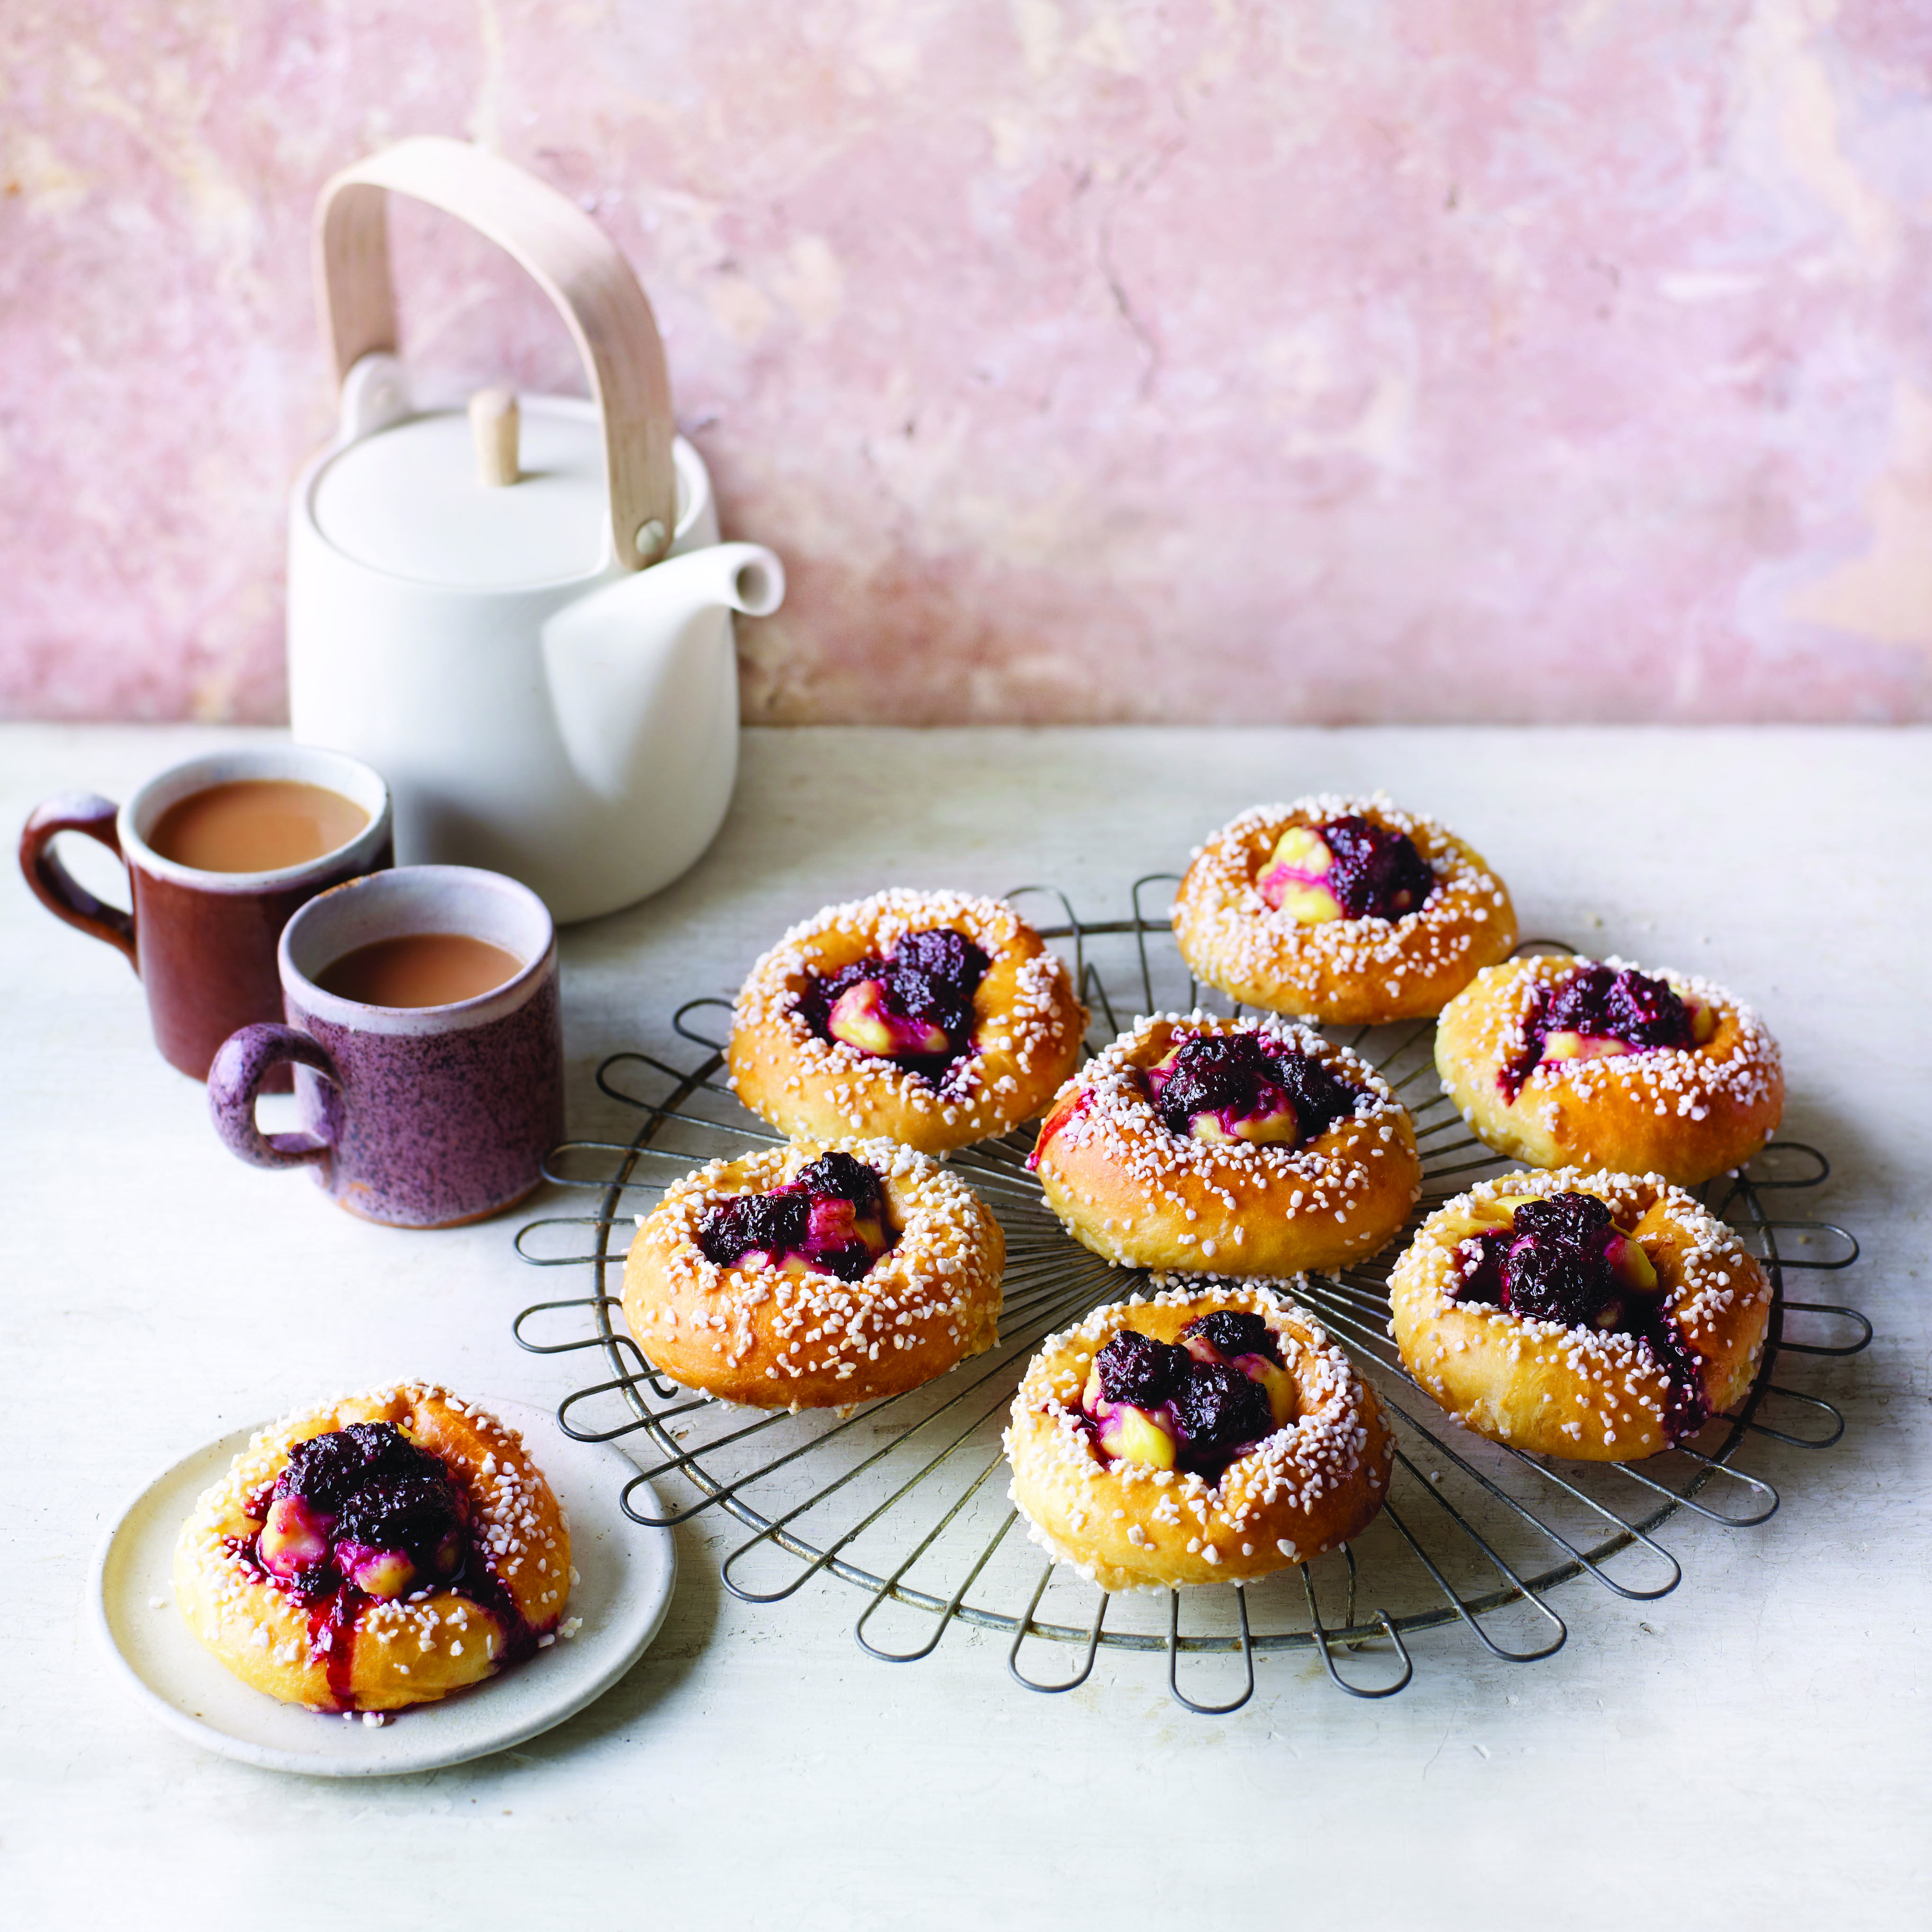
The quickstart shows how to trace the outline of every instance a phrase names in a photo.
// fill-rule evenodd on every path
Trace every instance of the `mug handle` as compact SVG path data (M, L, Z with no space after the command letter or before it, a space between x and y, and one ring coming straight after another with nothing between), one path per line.
M118 806L92 793L62 794L41 804L30 815L22 832L18 852L22 874L35 896L57 918L120 950L138 973L134 916L97 898L76 880L50 848L55 836L70 831L92 838L125 863L116 830Z
M257 1023L242 1028L226 1040L214 1056L206 1078L210 1112L218 1136L231 1151L247 1162L267 1168L285 1168L314 1163L325 1158L331 1150L328 1141L306 1132L263 1136L255 1120L255 1102L268 1074L278 1066L293 1063L308 1066L339 1088L339 1076L327 1052L308 1034L281 1024Z

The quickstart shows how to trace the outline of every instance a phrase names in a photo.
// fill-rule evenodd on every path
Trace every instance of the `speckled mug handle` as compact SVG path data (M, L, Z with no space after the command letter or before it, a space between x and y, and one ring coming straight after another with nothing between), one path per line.
M308 1066L339 1087L339 1076L328 1053L309 1034L285 1024L261 1023L245 1026L230 1036L218 1049L208 1072L207 1085L211 1114L220 1138L241 1160L266 1168L284 1168L314 1163L327 1157L329 1142L309 1132L264 1136L256 1123L255 1101L268 1073L278 1066L292 1063Z

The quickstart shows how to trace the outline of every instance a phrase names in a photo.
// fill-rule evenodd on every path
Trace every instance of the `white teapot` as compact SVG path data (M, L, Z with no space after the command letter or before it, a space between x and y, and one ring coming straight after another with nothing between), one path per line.
M722 824L736 774L739 698L731 612L765 616L783 600L783 567L763 546L721 543L709 475L698 453L674 432L662 346L650 305L625 259L599 227L568 200L502 159L454 140L428 136L405 141L335 176L322 191L316 220L321 296L342 402L339 434L302 472L292 500L288 612L291 718L296 740L350 752L383 774L394 798L397 863L465 863L508 874L536 889L560 922L596 916L656 892L694 862ZM464 410L413 412L398 347L386 241L386 194L404 193L459 218L507 250L550 296L572 331L590 374L592 400L485 392Z

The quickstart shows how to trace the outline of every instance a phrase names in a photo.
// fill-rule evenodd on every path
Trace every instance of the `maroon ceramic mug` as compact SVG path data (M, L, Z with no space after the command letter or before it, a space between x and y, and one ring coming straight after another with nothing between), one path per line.
M443 1228L484 1217L518 1202L542 1180L544 1158L563 1135L563 1066L554 924L542 901L525 886L496 873L457 866L416 866L367 876L318 896L291 918L279 943L279 966L288 1024L247 1026L223 1045L208 1076L211 1113L222 1140L242 1159L268 1168L305 1166L337 1204L370 1220L408 1228ZM508 976L472 997L434 1004L386 1005L329 989L321 981L342 985L345 962L366 994L370 975L353 971L370 949L418 942L425 935L455 935L508 953ZM272 1071L293 1065L300 1132L265 1136L255 1120L255 1097Z
M178 764L152 778L121 806L92 794L72 793L45 802L31 814L20 837L20 862L30 888L55 916L123 952L144 986L155 1041L165 1059L183 1072L204 1079L218 1047L241 1025L280 1018L283 1000L277 964L277 943L290 916L320 891L392 863L392 808L387 786L374 770L345 754L282 743L220 751ZM367 824L344 844L303 863L254 872L203 871L164 856L148 843L169 808L191 796L232 782L286 779L323 788L366 812ZM92 838L122 860L130 881L130 912L102 902L74 879L52 848L54 838L70 832Z

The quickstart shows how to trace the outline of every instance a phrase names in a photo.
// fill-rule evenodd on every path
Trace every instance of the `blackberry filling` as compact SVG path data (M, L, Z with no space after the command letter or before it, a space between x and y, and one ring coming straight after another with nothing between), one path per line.
M776 1268L794 1257L816 1271L850 1281L862 1278L892 1242L885 1224L885 1203L880 1176L872 1167L845 1153L833 1150L802 1169L793 1181L766 1193L735 1196L709 1209L700 1221L695 1238L706 1258L722 1268L734 1266L752 1253L760 1253Z
M1512 1312L1564 1325L1612 1330L1620 1327L1624 1300L1622 1282L1610 1264L1606 1250L1613 1229L1609 1205L1594 1196L1574 1192L1526 1202L1515 1212L1514 1236L1505 1253L1506 1306Z
M1318 831L1331 856L1328 885L1347 919L1370 917L1391 922L1420 909L1437 884L1432 868L1408 835L1379 826L1356 814L1323 824Z
M1546 1059L1569 1059L1603 1052L1631 1052L1688 1048L1697 1043L1695 1020L1690 1010L1667 982L1628 968L1616 970L1599 964L1586 964L1561 980L1542 987L1527 1025L1526 1047L1498 1072L1498 1085L1513 1102L1533 1070Z
M1220 1140L1244 1139L1291 1147L1304 1145L1354 1112L1360 1092L1338 1078L1322 1062L1298 1051L1271 1043L1257 1031L1199 1035L1187 1040L1160 1064L1146 1070L1142 1078L1162 1124L1177 1136Z
M701 1217L697 1234L698 1244L706 1258L722 1268L734 1266L748 1254L758 1252L776 1258L802 1250L808 1238L810 1200L802 1189L786 1188L767 1194L736 1196L712 1207Z
M1507 1291L1504 1273L1504 1260L1513 1235L1507 1230L1482 1230L1467 1238L1460 1246L1457 1256L1461 1271L1456 1298L1460 1300L1502 1306Z
M1238 1454L1280 1426L1292 1412L1292 1395L1274 1337L1259 1316L1234 1311L1218 1311L1187 1325L1181 1346L1167 1344L1132 1330L1119 1330L1096 1355L1082 1398L1081 1414L1106 1456L1217 1478Z
M1184 1445L1184 1467L1223 1468L1239 1448L1268 1436L1273 1428L1268 1396L1262 1386L1238 1369L1216 1364L1192 1363L1174 1405Z
M1204 1343L1220 1360L1231 1362L1241 1355L1256 1354L1280 1366L1282 1360L1274 1332L1262 1317L1250 1311L1216 1310L1189 1324L1182 1331L1182 1344Z
M1695 1432L1710 1418L1698 1358L1666 1315L1660 1284L1640 1245L1615 1227L1610 1206L1595 1196L1572 1192L1520 1204L1510 1228L1480 1230L1460 1244L1455 1300L1492 1306L1521 1316L1595 1332L1630 1334L1648 1348L1669 1383L1664 1423L1666 1438L1674 1442Z
M421 1472L375 1476L346 1500L336 1528L338 1540L351 1540L376 1548L395 1548L410 1552L434 1552L452 1532L462 1528L464 1512L448 1478L440 1468L433 1474Z
M1112 1337L1096 1358L1102 1394L1108 1402L1129 1402L1143 1408L1153 1409L1170 1400L1183 1378L1190 1358L1185 1350L1130 1329L1122 1329Z
M368 1596L393 1598L420 1586L447 1584L470 1568L469 1498L438 1456L416 1446L391 1423L356 1424L297 1443L268 1498L266 1521L254 1543L254 1558L266 1572L313 1600L346 1590Z
M982 950L956 929L944 928L904 934L886 958L868 957L811 982L800 998L800 1008L812 1032L874 1058L889 1058L939 1088L973 1053L974 996L992 962Z
M368 1478L380 1473L402 1474L442 1469L440 1460L414 1444L393 1424L385 1422L356 1424L298 1442L291 1448L287 1463L273 1490L274 1496L298 1496L322 1509L335 1511Z

